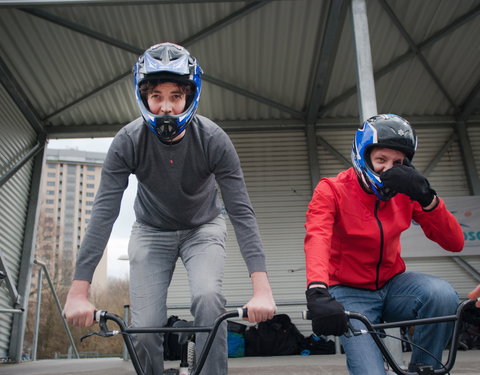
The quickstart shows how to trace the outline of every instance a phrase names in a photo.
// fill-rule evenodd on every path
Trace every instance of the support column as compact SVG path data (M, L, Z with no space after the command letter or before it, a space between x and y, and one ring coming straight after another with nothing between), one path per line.
M35 155L30 188L30 198L28 208L22 252L22 258L20 268L18 286L18 293L22 296L21 303L21 307L25 312L21 314L15 314L12 326L9 353L10 360L14 362L19 362L22 360L24 336L28 311L28 298L30 289L32 269L35 246L36 229L38 216L39 190L42 168L44 160L44 147L36 156Z
M354 39L354 45L356 60L357 97L359 108L359 118L361 123L372 116L378 114L376 100L374 76L368 25L368 21L366 5L366 0L351 0L351 6L353 27ZM391 338L386 338L385 342L398 364L403 365L402 347L400 342ZM400 329L388 329L387 332L393 336L400 337Z
M317 147L316 136L315 123L311 124L307 124L306 127L307 147L308 153L308 157L310 169L311 184L312 192L313 192L320 178L320 174L318 164Z
M351 0L351 6L354 40L354 45L356 62L357 95L358 99L360 122L362 123L370 117L377 114L377 105L376 101L374 77L369 34L367 12L365 0Z

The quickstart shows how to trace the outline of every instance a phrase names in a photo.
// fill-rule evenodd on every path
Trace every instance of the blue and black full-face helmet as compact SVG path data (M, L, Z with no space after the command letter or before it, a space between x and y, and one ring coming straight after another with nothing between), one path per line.
M379 175L373 169L370 157L371 148L376 147L389 148L403 152L408 160L412 161L414 155L417 147L417 139L415 131L408 121L398 115L390 114L379 114L368 119L363 123L363 127L357 130L353 142L351 155L353 167L359 179L366 189L373 192L377 197L383 200L387 200L393 197L397 192L384 187Z
M203 72L196 59L183 47L172 43L161 43L153 46L146 50L144 54L139 57L137 62L133 68L135 96L142 116L146 124L161 140L170 141L182 132L192 119L197 109L200 97L201 89L201 76ZM141 83L150 80L155 80L158 82L175 82L182 85L187 85L191 86L191 94L187 97L185 109L181 114L175 115L159 115L151 113L146 102L146 98L142 98L140 87Z

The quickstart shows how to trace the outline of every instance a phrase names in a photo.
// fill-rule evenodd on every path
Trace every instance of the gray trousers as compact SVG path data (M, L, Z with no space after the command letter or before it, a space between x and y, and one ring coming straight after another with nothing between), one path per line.
M164 326L167 321L167 290L171 281L177 259L181 259L187 271L191 297L191 311L195 325L210 326L218 315L224 312L226 301L222 293L222 285L224 273L226 230L225 219L219 216L210 222L193 229L173 231L162 231L136 222L133 226L128 248L130 267L130 300L132 316L132 325L138 327L155 327ZM150 333L148 334L139 334L134 338L135 346L143 367L147 369L149 375L163 375L163 335ZM226 322L223 322L219 330L201 374L210 375L227 375L227 356ZM197 358L202 351L207 333L196 333Z

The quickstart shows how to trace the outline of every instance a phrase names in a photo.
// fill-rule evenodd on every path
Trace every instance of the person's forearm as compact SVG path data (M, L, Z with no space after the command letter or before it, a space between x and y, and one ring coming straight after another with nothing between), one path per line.
M272 293L269 281L266 272L254 272L249 276L251 276L253 291L254 294L259 293Z
M67 299L68 298L88 298L89 288L90 290L90 284L88 281L84 280L73 280L72 284L69 290Z

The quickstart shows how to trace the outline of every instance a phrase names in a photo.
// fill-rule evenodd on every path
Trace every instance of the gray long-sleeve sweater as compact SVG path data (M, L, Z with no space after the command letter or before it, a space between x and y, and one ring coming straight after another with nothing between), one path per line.
M91 281L94 271L100 260L109 238L114 223L119 214L122 196L128 184L129 174L135 174L138 181L138 188L134 206L135 215L138 222L163 230L176 230L193 228L214 219L220 212L215 181L218 182L226 210L233 225L239 246L249 272L266 271L265 260L257 223L247 192L238 156L227 134L217 125L205 117L196 115L188 126L184 137L179 143L168 145L161 142L147 127L140 118L123 127L116 135L109 149L103 167L100 186L95 198L91 219L82 242L78 255L74 279Z

